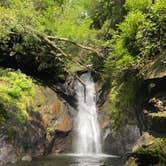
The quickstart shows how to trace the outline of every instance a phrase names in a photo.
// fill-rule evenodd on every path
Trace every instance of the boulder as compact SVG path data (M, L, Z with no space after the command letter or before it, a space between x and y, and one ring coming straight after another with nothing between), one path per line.
M151 60L147 63L145 65L142 69L141 72L143 75L145 80L154 79L161 78L166 76L166 57L165 55L161 55L159 56L155 56L155 58Z
M30 161L32 161L32 157L30 155L26 155L22 157L22 161L32 162Z

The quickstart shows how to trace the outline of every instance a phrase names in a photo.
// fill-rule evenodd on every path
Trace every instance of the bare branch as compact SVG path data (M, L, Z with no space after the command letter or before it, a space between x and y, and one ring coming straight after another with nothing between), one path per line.
M47 44L56 51L57 51L63 55L61 56L63 56L67 59L74 63L78 64L78 65L83 67L87 69L91 69L90 66L91 65L85 65L78 60L75 60L71 55L66 53L52 41L49 39L54 39L63 41L67 41L75 45L84 49L90 50L91 51L96 52L97 55L99 55L99 52L97 51L93 48L84 46L68 39L66 38L60 38L52 36L49 36L42 34L39 32L35 30L34 31L31 27L27 27L25 28L31 31L36 33L34 34L41 39L44 39L42 40L46 42L46 44Z
M76 42L71 40L67 38L63 38L54 36L48 36L47 35L48 39L52 40L56 40L61 41L68 42L79 47L83 49L85 49L89 51L94 52L99 56L101 56L100 52L96 49L88 46L85 46Z
M86 68L90 69L89 65L85 65L83 64L78 60L73 59L73 57L71 55L67 54L59 47L53 42L48 39L47 36L40 35L41 38L46 42L48 42L46 43L50 45L48 46L50 46L59 52L66 58L70 60L72 62L78 64L78 65L83 67Z
M40 35L41 38L45 40L43 41L46 41L48 45L49 45L56 50L61 53L64 57L68 57L68 55L59 47L54 43L47 38L47 36Z
M54 36L49 36L42 34L39 32L35 30L28 26L25 27L25 28L31 31L36 33L37 35L38 36L39 36L47 41L48 41L49 44L55 48L57 47L57 49L60 49L50 40L54 40L68 42L74 45L83 49L85 49L92 52L96 53L99 57L103 57L102 53L101 53L100 49L92 48L94 47L85 46L81 44L67 38L65 38ZM63 50L59 50L60 52L62 51L63 54Z

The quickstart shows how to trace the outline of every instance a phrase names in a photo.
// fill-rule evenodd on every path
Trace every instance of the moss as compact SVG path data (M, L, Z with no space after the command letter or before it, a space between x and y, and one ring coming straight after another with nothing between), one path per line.
M137 76L129 75L131 76L127 76L120 81L114 81L112 85L113 86L110 93L110 106L111 104L110 113L111 119L113 119L113 124L115 128L119 128L121 126L126 122L128 114L134 105L136 103L137 99L138 91L141 85L141 80L136 77Z
M161 165L166 164L166 138L156 138L155 140L147 145L142 146L137 148L134 152L134 154L137 159L137 163L141 163L143 164L148 163L149 165L152 164L152 165L155 164Z
M140 72L144 75L145 79L152 79L161 78L165 76L166 76L166 72L165 63L164 63L166 60L165 54L163 53L159 55L152 59L151 61L147 62L141 70Z
M0 121L1 123L7 121L8 119L12 119L14 118L18 120L20 122L25 122L28 118L28 114L26 110L27 108L26 109L27 106L33 98L35 94L35 90L33 82L31 78L22 73L18 70L16 71L9 69L4 69L0 68Z
M166 112L159 112L155 113L149 113L148 115L152 116L153 117L162 117L166 118Z

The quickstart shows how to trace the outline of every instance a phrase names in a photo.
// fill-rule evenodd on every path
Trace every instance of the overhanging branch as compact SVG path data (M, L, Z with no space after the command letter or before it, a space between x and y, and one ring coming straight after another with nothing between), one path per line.
M39 33L39 37L43 39L47 44L57 51L63 55L61 56L63 56L67 59L68 59L72 62L78 64L78 65L89 69L91 68L87 65L82 64L79 60L77 60L73 59L71 55L67 54L59 47L53 42L50 40L49 39L47 36L41 35Z
M98 56L104 58L102 54L99 50L100 49L92 48L94 47L85 46L76 42L73 41L67 38L58 37L54 36L49 36L41 33L35 30L30 27L27 27L26 25L25 29L27 29L27 30L32 32L39 38L46 42L46 44L53 48L53 50L58 51L63 56L67 59L74 63L75 63L81 66L86 68L87 69L91 69L91 65L85 65L78 60L73 59L73 57L69 54L65 53L65 51L61 48L55 44L53 40L59 41L68 42L76 46L89 51L93 52Z
M60 37L54 36L49 36L41 33L35 30L28 26L25 27L25 28L33 32L35 32L36 35L42 38L46 41L52 46L55 48L58 48L56 49L60 51L58 52L60 52L64 55L65 55L64 51L62 49L58 49L60 48L56 45L54 43L52 40L67 42L68 42L72 44L83 49L96 53L96 55L100 57L104 57L99 48L95 48L83 45L67 38Z
M88 46L85 46L81 44L71 40L67 38L63 38L54 36L46 36L49 38L47 39L61 41L68 42L83 49L96 53L97 55L101 57L101 55L99 51L97 51L99 50Z

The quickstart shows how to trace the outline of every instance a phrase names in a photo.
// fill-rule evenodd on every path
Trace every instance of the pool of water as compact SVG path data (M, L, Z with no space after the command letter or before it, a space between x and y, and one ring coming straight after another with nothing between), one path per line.
M124 161L122 158L115 156L102 155L92 156L84 156L76 155L70 154L72 155L52 155L42 158L33 160L32 162L21 162L14 164L10 164L6 166L124 166Z

